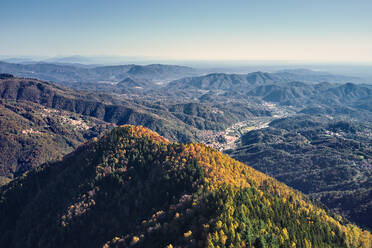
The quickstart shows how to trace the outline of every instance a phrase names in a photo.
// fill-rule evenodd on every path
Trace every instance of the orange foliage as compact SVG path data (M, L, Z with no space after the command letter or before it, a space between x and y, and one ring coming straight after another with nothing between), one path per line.
M135 126L127 124L125 125L119 126L122 128L128 128L129 132L129 134L133 137L137 138L141 138L145 137L150 139L154 141L156 141L156 143L162 143L167 144L171 143L166 139L155 132L151 131L151 130L146 128L142 126Z
M201 166L205 174L205 181L209 186L209 190L214 190L224 184L228 184L240 188L255 186L260 192L260 197L265 198L264 193L276 194L282 197L283 203L292 198L293 204L300 204L302 213L308 216L311 212L319 216L325 221L332 224L337 227L340 232L345 234L347 241L349 247L371 247L372 236L369 232L363 231L354 225L348 225L344 226L338 221L331 217L323 210L311 204L303 195L272 178L242 163L235 160L227 155L221 153L214 149L202 144L172 144L166 139L162 137L155 132L141 126L123 125L122 128L128 128L129 134L133 137L138 138L145 137L163 146L156 152L165 154L166 162L170 161L181 167L186 165L190 160L196 160L199 166ZM289 238L287 230L283 228L282 236L285 240ZM223 244L225 235L221 235ZM191 235L188 231L184 237ZM306 245L311 248L311 242Z

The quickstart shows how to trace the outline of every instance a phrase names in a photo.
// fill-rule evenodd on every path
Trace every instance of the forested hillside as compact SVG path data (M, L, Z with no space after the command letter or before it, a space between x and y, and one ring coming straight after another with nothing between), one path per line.
M122 98L112 95L81 91L77 91L66 88L47 82L35 79L29 79L13 77L9 78L0 79L0 98L8 100L27 101L39 104L49 108L60 110L64 110L75 113L100 119L106 122L114 123L119 125L124 124L132 124L143 125L162 134L171 140L187 142L197 140L198 130L221 130L235 122L240 121L250 116L259 115L270 115L269 111L261 111L253 107L249 107L221 106L217 108L207 104L177 103L177 101L169 100L169 103L160 102L153 99L147 100Z
M41 164L51 160L61 159L65 155L76 149L79 145L87 140L97 136L103 132L111 129L113 125L97 119L72 113L67 111L53 109L29 102L21 101L16 101L0 99L0 185L9 181L27 171Z
M319 207L312 204L304 195L265 175L205 145L172 143L145 128L126 125L115 129L101 138L92 140L58 162L45 164L22 177L0 188L0 230L0 246L5 247L164 247L346 247L370 247L372 237L370 233L346 222L340 217L331 215Z
M318 199L330 208L346 216L351 220L361 225L372 228L372 174L371 170L372 154L372 126L368 123L363 123L356 121L337 120L326 116L310 116L306 115L275 120L269 124L268 128L249 132L242 136L240 146L236 149L228 151L230 155L239 160L246 163L259 170L270 175L292 187L308 194L313 198Z

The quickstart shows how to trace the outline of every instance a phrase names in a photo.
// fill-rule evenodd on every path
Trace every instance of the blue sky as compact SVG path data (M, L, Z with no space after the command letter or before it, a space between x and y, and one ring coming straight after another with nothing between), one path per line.
M134 56L166 59L203 60L271 60L333 62L372 62L372 0L314 0L310 1L300 0L231 0L227 1L217 0L0 0L0 29L2 34L0 41L0 55L10 55L14 56L29 55L54 56L59 55L95 55Z

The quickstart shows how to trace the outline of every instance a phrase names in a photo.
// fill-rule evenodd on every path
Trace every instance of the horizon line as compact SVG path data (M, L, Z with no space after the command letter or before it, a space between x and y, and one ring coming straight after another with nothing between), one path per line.
M19 59L31 60L33 62L40 62L42 63L49 62L44 60L76 58L87 59L116 59L118 60L123 59L125 63L129 62L131 59L134 62L148 62L153 61L162 62L186 62L209 63L265 63L292 64L290 63L299 64L320 64L355 65L372 65L372 61L361 61L353 60L355 61L335 60L319 60L305 59L301 60L285 59L236 59L233 58L229 59L195 58L197 59L183 58L155 57L149 56L135 56L127 55L129 56L121 55L82 55L78 54L64 55L49 55L45 56L35 55L10 55L0 54L0 60ZM120 63L121 61L112 62L113 63ZM59 63L57 60L53 63ZM74 63L72 62L65 62L68 63ZM49 61L52 63L54 61ZM105 61L109 63L111 62Z

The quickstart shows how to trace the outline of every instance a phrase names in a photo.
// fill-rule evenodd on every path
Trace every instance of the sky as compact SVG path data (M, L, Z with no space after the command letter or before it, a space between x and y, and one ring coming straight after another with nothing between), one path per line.
M372 0L219 0L0 0L0 55L15 56L69 56L73 55L92 56L126 56L176 60L222 60L297 61L326 62L349 62L372 63Z

